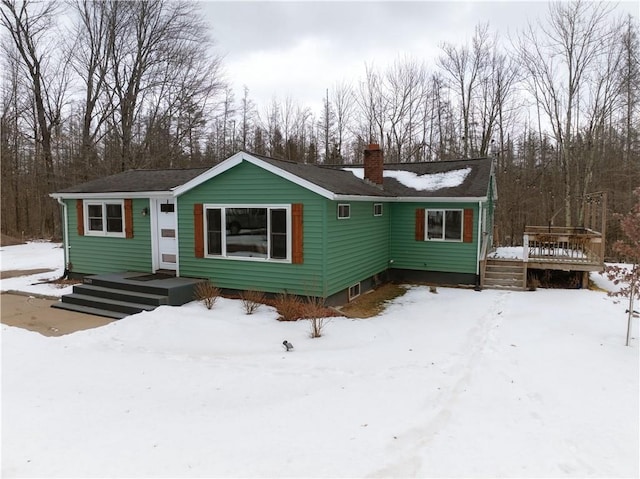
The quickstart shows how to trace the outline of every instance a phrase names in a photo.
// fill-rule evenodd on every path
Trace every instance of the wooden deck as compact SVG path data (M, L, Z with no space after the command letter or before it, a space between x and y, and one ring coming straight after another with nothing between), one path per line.
M602 233L583 227L555 227L527 226L523 238L524 260L528 268L573 271L601 271L604 266L604 241Z
M588 287L589 271L602 271L604 267L604 238L601 233L584 227L553 227L527 226L523 238L523 257L519 259L490 258L488 242L485 237L481 248L480 281L481 287L508 289L527 289L527 270L532 269L571 271L582 272L582 287Z

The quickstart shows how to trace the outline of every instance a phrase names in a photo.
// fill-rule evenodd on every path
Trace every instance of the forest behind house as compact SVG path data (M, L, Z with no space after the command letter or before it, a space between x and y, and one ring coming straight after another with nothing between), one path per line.
M620 14L612 2L550 2L545 18L530 19L528 27L505 38L493 31L490 24L478 24L467 42L441 44L438 59L398 57L391 66L363 65L362 77L347 78L316 93L323 99L323 110L316 112L292 98L274 99L267 105L255 104L248 84L239 99L223 77L224 63L211 36L215 26L204 22L197 2L156 0L132 2L79 0L56 2L1 0L2 78L1 103L1 233L16 237L60 237L60 209L49 193L88 180L130 169L155 169L212 166L241 150L297 162L319 164L359 164L365 144L378 143L384 148L385 162L415 162L482 157L495 157L499 199L496 213L495 240L502 245L521 244L525 225L583 226L586 194L606 191L608 198L607 245L620 238L620 227L613 213L628 213L634 202L633 189L640 186L640 47L638 18Z

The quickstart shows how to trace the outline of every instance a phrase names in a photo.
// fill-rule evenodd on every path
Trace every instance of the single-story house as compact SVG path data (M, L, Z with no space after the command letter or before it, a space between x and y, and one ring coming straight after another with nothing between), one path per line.
M255 290L270 293L287 293L325 298L328 304L343 304L383 280L418 280L443 284L478 284L482 243L491 243L496 190L493 163L489 158L417 163L385 164L379 145L369 145L364 153L364 164L360 167L312 165L279 160L242 151L211 168L128 171L67 188L51 195L63 206L65 261L71 274L84 275L125 271L152 273L169 270L178 277L209 278L218 288L229 290Z

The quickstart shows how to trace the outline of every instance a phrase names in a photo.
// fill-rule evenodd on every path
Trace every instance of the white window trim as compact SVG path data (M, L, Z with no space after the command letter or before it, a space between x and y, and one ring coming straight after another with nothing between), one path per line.
M384 209L383 208L383 203L374 203L373 208L373 216L374 216L378 217L383 216ZM380 207L380 213L378 214L376 214L376 207Z
M106 200L100 201L88 200L84 200L83 203L84 231L84 236L92 236L111 237L126 238L126 222L125 218L126 214L124 204L124 200ZM112 205L120 205L122 214L122 232L107 232L107 223L106 206L107 204ZM89 212L89 206L95 206L97 205L102 207L102 230L100 231L90 229Z
M250 261L292 264L292 223L291 204L203 204L203 212L204 258L225 259L237 261ZM271 250L271 215L267 213L267 258L243 256L227 255L226 242L226 208L255 208L271 210L272 209L286 209L286 222L287 232L286 259L275 259L269 257ZM209 254L208 241L208 236L207 209L221 209L221 219L223 222L221 244L222 254Z
M449 242L454 243L459 243L463 242L464 238L464 209L454 208L448 208L444 209L440 208L429 208L425 210L425 227L424 229L425 241ZM461 218L460 239L449 239L445 238L446 224L446 211L461 211ZM442 238L429 238L428 221L428 213L431 211L439 211L443 213L443 221Z
M348 288L348 295L349 301L351 301L361 295L361 283L359 282ZM354 289L357 288L357 294L352 294L352 290Z
M337 206L337 219L350 219L351 216L350 215L351 205L348 203L339 203ZM340 215L340 211L342 206L346 206L348 210L348 215L346 216L342 216Z

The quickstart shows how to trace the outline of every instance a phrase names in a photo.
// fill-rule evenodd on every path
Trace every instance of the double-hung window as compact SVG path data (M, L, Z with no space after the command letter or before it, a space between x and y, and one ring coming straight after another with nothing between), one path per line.
M426 240L455 241L463 241L463 210L444 210L426 209Z
M218 256L230 258L248 258L275 261L291 261L291 205L255 206L240 206L204 205L205 233L205 256Z
M89 235L125 237L123 201L85 201L85 234Z

